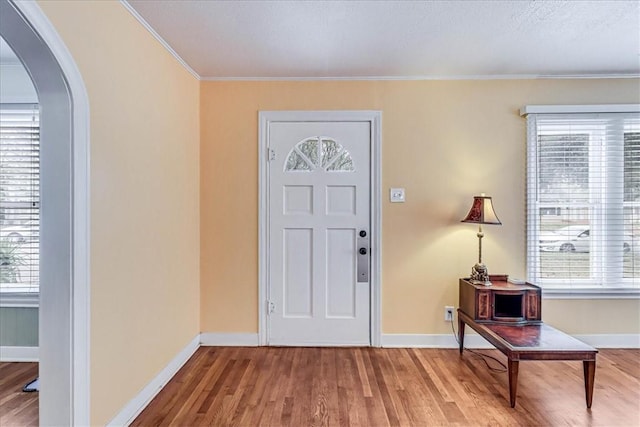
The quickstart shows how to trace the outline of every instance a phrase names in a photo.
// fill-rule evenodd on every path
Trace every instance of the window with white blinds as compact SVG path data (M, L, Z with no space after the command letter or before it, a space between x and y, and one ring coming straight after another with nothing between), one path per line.
M38 105L8 104L0 104L0 293L39 293L39 213L40 209L39 154L39 114Z
M528 114L527 191L527 259L528 279L548 289L561 289L609 292L613 290L636 289L640 288L640 113L563 113L559 114Z

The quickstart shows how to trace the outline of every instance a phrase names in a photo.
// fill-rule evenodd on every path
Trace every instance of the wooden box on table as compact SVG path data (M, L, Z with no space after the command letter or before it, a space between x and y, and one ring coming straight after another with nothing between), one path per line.
M489 322L502 322L520 324L541 322L541 288L528 282L519 284L508 282L508 275L490 275L491 286L487 286L481 283L473 283L469 278L459 279L459 308L478 323Z

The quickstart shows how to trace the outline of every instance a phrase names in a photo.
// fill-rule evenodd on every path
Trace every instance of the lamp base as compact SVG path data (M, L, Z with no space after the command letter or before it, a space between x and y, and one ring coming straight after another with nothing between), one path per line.
M471 274L470 278L472 283L477 284L481 284L485 286L491 286L492 284L489 279L488 270L485 264L477 263L472 268Z

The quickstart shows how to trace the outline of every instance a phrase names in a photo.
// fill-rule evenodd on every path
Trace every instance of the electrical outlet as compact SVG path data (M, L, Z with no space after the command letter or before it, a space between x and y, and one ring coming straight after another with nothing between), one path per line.
M445 306L444 319L445 321L452 322L453 320L454 307L452 306Z

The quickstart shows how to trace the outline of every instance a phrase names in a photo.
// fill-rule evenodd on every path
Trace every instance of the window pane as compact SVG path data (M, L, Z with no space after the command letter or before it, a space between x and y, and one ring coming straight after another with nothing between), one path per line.
M539 240L540 262L540 277L547 279L553 278L560 279L591 278L590 260L591 246L591 240L590 217L588 208L553 207L555 208L540 208L540 227Z
M640 201L640 132L630 132L624 134L624 201L627 202Z
M318 166L318 139L310 139L298 144L297 146L302 153L310 160L313 166Z
M573 202L587 202L589 198L589 134L557 134L555 135L540 135L538 148L539 152L539 176L538 185L540 202L565 202L569 200Z
M640 206L626 206L624 209L624 231L623 262L623 277L626 279L640 277Z
M326 169L328 171L354 171L354 167L352 159L349 152L345 150L337 157L339 158L329 165Z
M624 137L624 245L623 266L623 277L626 279L640 277L640 174L640 132L625 132Z
M295 151L292 151L287 159L287 162L285 166L285 171L311 171L312 169L311 165L309 165L307 161Z
M39 125L37 106L28 109L12 108L0 108L0 290L4 292L37 292L39 288Z
M325 168L336 158L342 149L341 145L335 141L330 139L322 139L322 167Z

